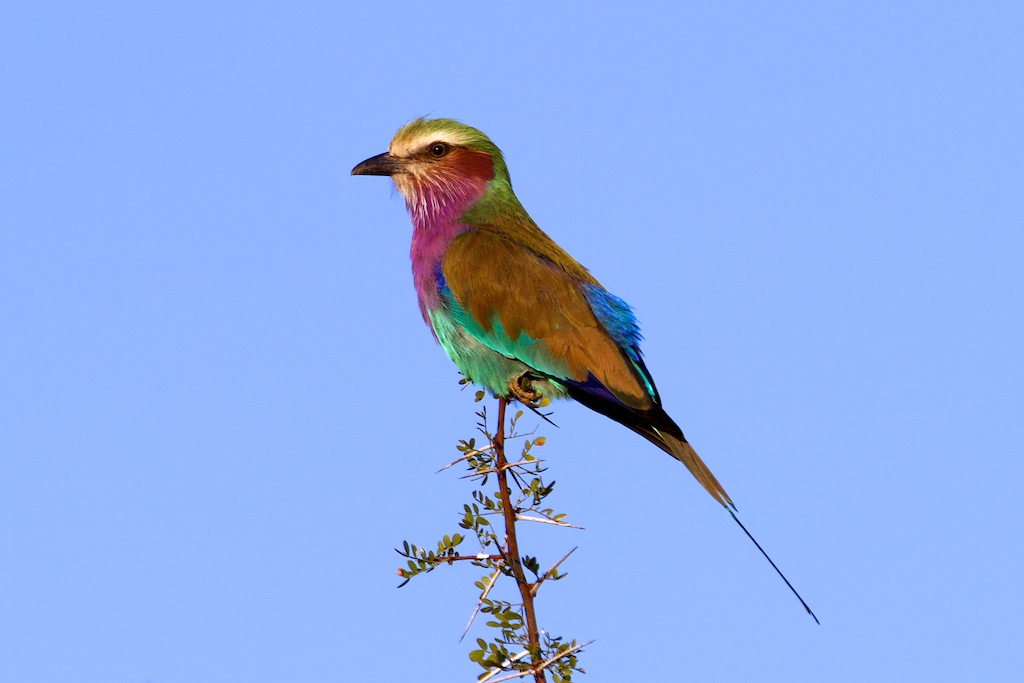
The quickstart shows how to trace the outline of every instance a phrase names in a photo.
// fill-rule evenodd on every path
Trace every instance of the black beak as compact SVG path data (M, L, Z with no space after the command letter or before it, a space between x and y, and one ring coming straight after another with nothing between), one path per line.
M383 153L365 160L354 167L351 172L352 175L366 175L391 176L401 171L403 167L402 162L397 158L388 153Z

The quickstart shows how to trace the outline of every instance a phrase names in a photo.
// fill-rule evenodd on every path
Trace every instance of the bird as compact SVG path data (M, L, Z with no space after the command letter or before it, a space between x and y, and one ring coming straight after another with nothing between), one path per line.
M738 518L732 499L663 407L661 397L642 356L640 328L631 306L608 290L531 219L512 189L509 171L501 150L483 132L452 118L418 118L410 121L395 133L386 152L369 158L352 168L352 175L389 176L405 202L413 227L410 257L420 313L442 349L466 379L499 397L517 400L532 409L552 399L571 399L635 432L683 464L709 495L729 512L817 622L817 617Z

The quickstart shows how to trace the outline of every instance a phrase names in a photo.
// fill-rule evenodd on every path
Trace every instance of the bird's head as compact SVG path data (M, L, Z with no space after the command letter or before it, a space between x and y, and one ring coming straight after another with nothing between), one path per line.
M373 175L390 176L399 191L403 196L416 225L426 225L441 219L455 219L492 189L511 194L508 172L501 151L486 135L476 129L452 119L434 119L418 118L403 126L392 139L387 152L367 159L352 169L352 175Z

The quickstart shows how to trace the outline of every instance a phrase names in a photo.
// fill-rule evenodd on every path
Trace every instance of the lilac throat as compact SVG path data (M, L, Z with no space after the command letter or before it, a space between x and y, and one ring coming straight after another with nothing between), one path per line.
M441 260L448 245L455 236L469 227L459 222L459 218L483 195L488 183L478 179L447 176L442 178L425 179L419 182L405 194L407 207L413 224L413 233L410 253L415 287L422 316L429 326L427 311L435 309L440 305L438 278Z

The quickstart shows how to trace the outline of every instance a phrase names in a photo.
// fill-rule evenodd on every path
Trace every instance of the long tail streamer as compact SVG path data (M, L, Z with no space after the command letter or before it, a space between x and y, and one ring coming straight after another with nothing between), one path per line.
M808 605L758 542L737 517L733 510L726 506L724 506L737 524L754 544L771 565L808 612L819 626L820 622L814 613Z

